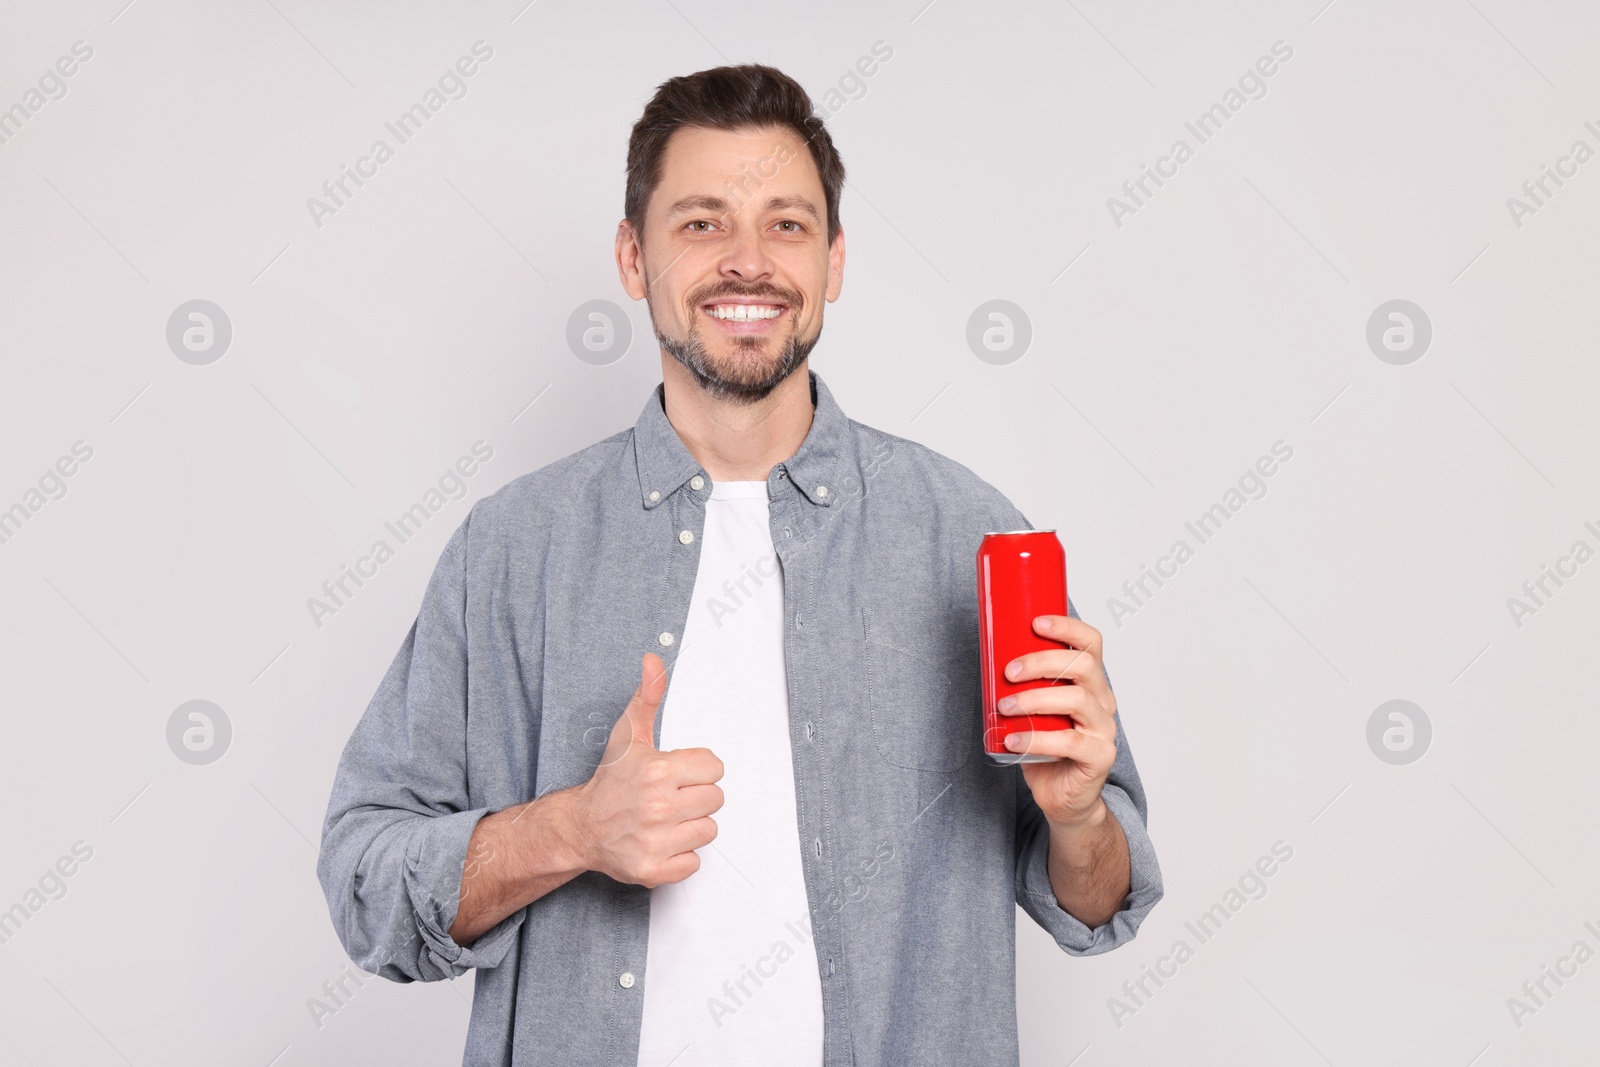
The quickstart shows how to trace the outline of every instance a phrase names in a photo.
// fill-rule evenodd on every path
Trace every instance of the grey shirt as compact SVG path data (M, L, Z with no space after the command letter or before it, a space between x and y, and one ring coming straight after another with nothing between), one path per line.
M468 842L481 816L590 779L612 727L638 683L640 655L656 651L670 672L660 717L672 715L671 674L693 591L710 480L667 421L658 385L634 426L512 482L474 505L437 562L417 618L342 754L325 821L318 870L338 938L355 962L394 981L441 980L478 968L464 1065L633 1065L638 1057L651 891L590 870L507 918L464 948L450 938ZM800 849L823 1000L825 1064L1016 1065L1015 904L1073 955L1099 954L1130 940L1163 891L1146 825L1146 798L1118 717L1118 754L1103 795L1131 850L1131 892L1109 923L1090 929L1058 906L1047 873L1048 828L1017 767L995 765L981 751L975 555L984 532L1032 528L1017 508L967 468L920 445L848 419L812 371L813 422L797 454L769 472L770 528L784 577L784 642ZM1064 1006L1059 1025L1070 1026L1081 1006Z

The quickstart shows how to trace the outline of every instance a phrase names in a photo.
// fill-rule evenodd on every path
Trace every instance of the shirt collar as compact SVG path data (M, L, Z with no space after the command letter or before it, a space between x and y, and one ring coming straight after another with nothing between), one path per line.
M813 505L831 507L839 495L838 474L843 471L849 439L848 420L819 376L808 368L811 395L814 406L813 421L796 454L773 467L773 476L786 476ZM702 469L667 418L663 405L664 383L655 386L634 427L634 444L642 503L647 510L656 507Z

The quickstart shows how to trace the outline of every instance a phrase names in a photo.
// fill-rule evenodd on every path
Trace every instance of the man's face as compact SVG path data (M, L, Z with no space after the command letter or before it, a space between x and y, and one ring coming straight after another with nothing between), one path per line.
M624 223L618 235L618 257L630 295L646 299L660 347L684 365L712 396L753 402L766 396L802 364L821 334L824 302L836 299L842 282L843 238L828 242L824 190L805 142L787 128L752 128L730 131L690 127L675 131L664 154L661 178L648 203L640 232Z

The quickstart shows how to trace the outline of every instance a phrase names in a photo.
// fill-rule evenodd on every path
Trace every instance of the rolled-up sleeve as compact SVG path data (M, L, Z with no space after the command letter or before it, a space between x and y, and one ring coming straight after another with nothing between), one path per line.
M447 933L456 918L463 869L474 827L490 809L470 807L466 762L468 679L466 609L466 557L470 514L451 538L430 579L420 612L341 755L324 824L317 870L338 938L351 958L364 969L395 981L451 979L474 967L493 967L507 955L526 912L518 911L463 947Z
M1101 793L1111 814L1119 822L1127 842L1130 865L1130 889L1120 909L1105 923L1092 929L1060 907L1049 878L1048 865L1049 825L1019 771L1014 777L1018 794L1016 840L1017 846L1015 880L1017 903L1071 955L1091 955L1109 951L1134 938L1142 921L1164 894L1161 873L1147 829L1147 801L1119 714L1114 717L1117 733L1117 755ZM1068 615L1080 617L1069 598Z

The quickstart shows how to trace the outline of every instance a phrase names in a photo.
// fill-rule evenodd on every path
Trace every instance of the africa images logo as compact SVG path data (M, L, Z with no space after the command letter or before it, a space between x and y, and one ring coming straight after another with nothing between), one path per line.
M305 203L315 227L321 230L325 217L337 214L369 180L377 176L380 166L394 158L398 147L408 143L447 102L464 98L470 89L467 80L479 72L480 64L488 62L494 55L493 47L480 39L471 46L471 56L463 55L437 79L437 84L426 89L419 100L401 112L394 120L385 122L384 127L395 140L395 147L382 137L375 140L366 154L357 158L353 168L341 163L339 176L322 183L323 197L311 196Z

